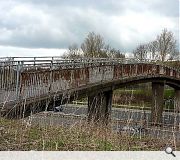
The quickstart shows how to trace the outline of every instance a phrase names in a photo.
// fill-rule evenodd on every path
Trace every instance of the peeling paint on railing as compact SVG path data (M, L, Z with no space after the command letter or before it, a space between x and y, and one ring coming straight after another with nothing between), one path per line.
M164 76L174 78L180 80L180 71L176 70L172 68L153 63L145 62L138 63L137 61L133 61L129 59L90 59L68 60L59 59L55 57L49 60L40 60L37 58L33 58L33 60L26 60L16 61L17 56L7 61L0 60L0 103L7 101L12 101L31 97L35 97L46 94L61 91L65 91L69 89L75 89L80 87L102 82L102 84L107 81L111 81L120 79L129 78L140 76Z

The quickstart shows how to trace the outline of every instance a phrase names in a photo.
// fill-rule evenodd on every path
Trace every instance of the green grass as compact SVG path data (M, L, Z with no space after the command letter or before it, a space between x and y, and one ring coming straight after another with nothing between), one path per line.
M174 96L174 90L172 89L166 89L164 92L164 98L168 99L169 98L173 98Z
M117 94L132 94L136 96L137 95L145 95L152 96L152 94L151 90L143 90L139 89L133 90L125 90L119 89L117 90L116 90L112 93ZM165 89L164 92L164 98L174 97L174 90L172 89Z
M120 89L116 90L112 93L117 94L128 94L139 95L148 94L146 95L151 95L151 94L150 90L146 90L146 91L140 89L130 90L125 90Z

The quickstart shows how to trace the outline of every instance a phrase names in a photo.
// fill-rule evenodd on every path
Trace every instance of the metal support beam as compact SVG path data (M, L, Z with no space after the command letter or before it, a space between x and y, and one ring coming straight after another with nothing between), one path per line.
M163 108L164 102L163 104L164 96L164 83L153 82L152 85L152 101L151 116L151 120L152 124L157 125L162 123L162 118Z
M88 121L92 121L96 123L100 123L99 122L104 124L108 124L108 122L110 118L111 111L112 105L112 90L110 90L110 91L94 93L89 95L88 100Z

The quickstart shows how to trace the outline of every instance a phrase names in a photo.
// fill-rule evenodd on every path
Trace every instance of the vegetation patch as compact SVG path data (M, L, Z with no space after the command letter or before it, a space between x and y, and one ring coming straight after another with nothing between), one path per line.
M148 137L142 136L141 138L137 137L133 137L126 134L123 134L119 132L112 131L110 126L105 127L103 126L96 126L92 124L85 123L77 124L72 127L58 126L45 126L33 125L26 121L28 120L9 120L2 118L0 120L0 150L22 150L26 151L31 150L39 150L37 151L45 150L56 151L54 150L66 151L70 150L71 151L118 151L122 150L126 151L131 150L146 150L150 151L155 150L163 150L167 143L173 147L174 141L169 139L168 143L166 139L156 139ZM180 144L176 144L178 151L180 148Z

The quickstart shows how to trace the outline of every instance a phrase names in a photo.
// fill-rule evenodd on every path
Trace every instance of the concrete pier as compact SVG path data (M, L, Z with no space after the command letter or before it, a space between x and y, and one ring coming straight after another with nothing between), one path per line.
M93 121L99 123L99 122L102 123L107 124L110 118L111 111L112 105L112 90L108 91L102 92L92 93L88 96L88 121Z
M154 82L152 84L152 101L151 116L151 120L152 124L157 125L162 123L162 117L163 109L164 103L163 105L164 93L164 83L160 83Z

